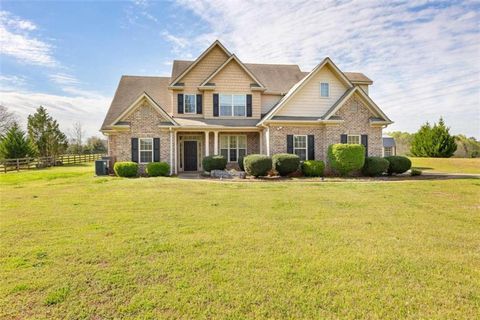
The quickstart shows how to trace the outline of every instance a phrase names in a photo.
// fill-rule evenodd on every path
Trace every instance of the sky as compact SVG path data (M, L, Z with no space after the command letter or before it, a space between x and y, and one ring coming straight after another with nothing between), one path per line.
M414 132L425 122L436 122L442 115L453 133L480 138L480 1L253 1L237 0L121 1L92 1L86 2L64 1L2 1L0 5L0 104L15 112L21 124L25 127L26 119L39 105L43 105L60 124L62 130L67 133L75 122L80 122L87 134L101 136L99 129L113 97L121 75L170 76L173 59L194 59L217 38L244 62L298 64L303 71L310 71L328 55L342 70L363 72L375 82L370 88L370 96L395 123L385 130Z

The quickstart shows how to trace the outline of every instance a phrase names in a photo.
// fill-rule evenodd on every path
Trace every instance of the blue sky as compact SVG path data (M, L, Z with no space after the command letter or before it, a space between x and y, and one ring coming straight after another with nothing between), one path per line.
M21 123L40 104L45 106L67 132L74 121L82 123L88 135L101 135L98 131L121 75L170 75L172 59L195 59L213 40L218 39L244 62L275 63L295 63L308 72L326 56L330 56L343 71L361 71L374 80L370 95L396 124L386 129L414 132L425 121L436 122L443 115L453 132L480 138L480 2L426 1L393 2L355 1L351 2L321 1L252 2L248 1L182 1L69 2L16 2L2 1L0 19L0 103L16 113Z

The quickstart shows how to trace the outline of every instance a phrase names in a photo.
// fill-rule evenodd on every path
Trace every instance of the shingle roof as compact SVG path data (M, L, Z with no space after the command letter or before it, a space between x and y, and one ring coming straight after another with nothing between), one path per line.
M385 147L395 147L395 141L393 137L382 137L383 145Z
M362 73L354 72L344 72L345 76L352 82L354 83L357 82L363 82L371 84L374 82L372 80Z
M108 129L108 127L114 121L144 92L145 92L158 104L167 112L170 108L171 99L170 98L168 87L170 81L170 77L157 77L135 76L122 76L115 94L102 126L101 130Z

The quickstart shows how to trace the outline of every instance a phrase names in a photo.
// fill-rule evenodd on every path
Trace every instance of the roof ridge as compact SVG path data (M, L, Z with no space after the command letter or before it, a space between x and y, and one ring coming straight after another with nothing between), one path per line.
M256 63L248 62L244 62L244 64L255 65L260 65L277 66L295 66L299 68L300 70L300 66L297 64L292 64L276 63L278 64L272 63Z
M123 75L120 77L124 78L122 77L129 77L146 78L162 78L169 79L172 77L166 76L154 76L138 75Z

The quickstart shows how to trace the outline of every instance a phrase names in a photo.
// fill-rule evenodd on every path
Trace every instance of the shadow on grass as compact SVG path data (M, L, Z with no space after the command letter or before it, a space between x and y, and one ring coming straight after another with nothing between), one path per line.
M435 168L429 167L412 167L412 169L425 170L432 170Z

